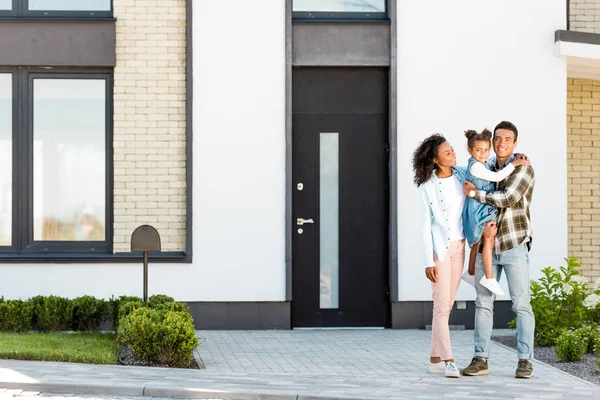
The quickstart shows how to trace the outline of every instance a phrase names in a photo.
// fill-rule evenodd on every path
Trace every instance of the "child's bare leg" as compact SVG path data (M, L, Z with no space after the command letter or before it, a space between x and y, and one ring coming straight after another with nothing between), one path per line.
M483 244L482 255L485 278L488 279L494 278L494 274L492 268L492 258L495 241L495 236L490 237L483 237Z
M470 252L468 270L469 275L474 275L475 273L475 265L477 254L479 247L479 242L474 244L471 248Z

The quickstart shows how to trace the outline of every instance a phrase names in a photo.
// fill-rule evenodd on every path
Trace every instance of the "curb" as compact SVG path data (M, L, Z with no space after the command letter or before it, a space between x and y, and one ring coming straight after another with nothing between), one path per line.
M351 397L335 397L292 393L244 392L222 391L198 388L176 388L163 386L123 385L110 385L90 383L53 383L31 382L10 382L0 381L0 387L8 389L19 389L26 391L40 392L59 394L93 395L131 396L138 397L154 397L180 399L203 399L236 400L362 400L361 398Z

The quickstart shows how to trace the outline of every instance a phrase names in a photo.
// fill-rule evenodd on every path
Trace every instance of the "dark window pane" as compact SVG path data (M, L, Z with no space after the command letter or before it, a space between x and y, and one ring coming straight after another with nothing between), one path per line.
M351 12L372 13L374 12L381 13L386 11L385 6L386 0L293 0L293 11L300 12Z
M12 143L12 74L0 73L0 245L4 246L12 244Z
M105 152L106 130L106 109L105 105L106 81L99 79L46 79L36 78L34 82L33 93L34 179L33 186L34 240L97 241L105 241L105 198L106 156Z
M29 10L32 11L110 11L111 4L111 0L29 0Z

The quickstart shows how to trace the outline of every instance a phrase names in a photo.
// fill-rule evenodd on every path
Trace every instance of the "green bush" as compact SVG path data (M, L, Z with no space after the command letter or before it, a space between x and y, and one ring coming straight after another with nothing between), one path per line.
M9 300L0 302L0 331L19 332L26 332L31 328L33 313L33 307L31 303L20 300Z
M33 307L33 324L36 329L43 332L67 330L71 328L73 313L73 302L65 298L54 296L37 296L29 300Z
M193 350L198 344L191 315L187 312L169 311L163 309L153 309L148 307L136 308L119 322L117 341L123 345L133 350L136 358L147 363L164 365L174 367L190 367L193 360Z
M559 336L556 340L555 347L556 356L560 362L580 361L583 360L588 345L587 341L582 338L581 335L574 331L566 331Z
M600 333L599 333L595 335L592 340L592 352L595 356L600 357Z
M594 353L595 346L595 342L596 338L600 337L600 332L597 325L593 324L589 324L582 327L574 331L578 335L587 343L586 350L587 353Z
M121 320L130 314L133 310L146 307L145 306L145 305L141 299L139 300L134 300L122 301L119 307L119 321L117 325L117 331L120 324Z
M171 297L166 295L162 295L157 295L149 296L147 305L151 308L160 308L164 305L167 304L174 303L174 299Z
M108 305L104 300L89 296L83 296L73 300L73 318L72 325L74 330L79 331L92 331L97 330L102 322L107 319L108 309Z
M561 266L558 270L548 267L542 270L543 276L537 281L532 281L530 285L531 293L531 304L535 318L535 343L542 346L552 346L561 332L571 329L577 329L590 322L590 310L583 304L589 291L585 279L580 276L578 269L580 265L575 257L565 259L567 266ZM516 318L508 324L514 328L516 325Z
M142 303L142 299L138 297L134 296L121 296L116 299L113 295L108 302L108 308L109 318L112 325L114 331L117 332L119 320L122 316L119 315L121 305L127 302L133 301Z

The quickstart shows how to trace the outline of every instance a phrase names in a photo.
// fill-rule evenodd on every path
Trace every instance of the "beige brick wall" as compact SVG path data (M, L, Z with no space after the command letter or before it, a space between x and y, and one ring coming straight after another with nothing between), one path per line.
M114 75L114 252L130 251L130 234L140 224L150 224L157 228L161 236L163 251L185 251L186 208L185 141L186 119L186 77L185 73L186 61L186 0L114 0L114 12L116 19L116 49L117 63Z
M582 274L595 280L600 276L600 81L569 78L567 83L568 87L567 118L568 197L568 230L569 254L578 257L582 265Z
M569 14L570 30L582 32L600 33L600 0L570 0L570 12Z

